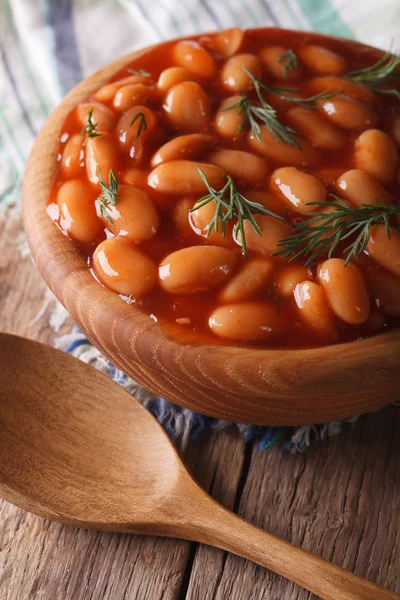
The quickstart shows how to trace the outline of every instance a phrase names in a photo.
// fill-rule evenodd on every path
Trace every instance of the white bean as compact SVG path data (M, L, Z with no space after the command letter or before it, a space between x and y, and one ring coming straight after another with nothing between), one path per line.
M137 84L132 84L121 87L116 93L113 99L113 107L116 111L123 112L131 108L131 107L144 104L149 101L155 102L157 99L157 95L154 88L148 85L139 83Z
M195 75L191 73L186 69L182 67L170 67L161 72L158 81L157 86L160 92L164 94L173 86L184 81L195 81L196 79Z
M93 256L93 267L97 277L102 283L117 293L136 299L140 298L150 291L154 286L157 280L157 268L150 258L140 252L131 245L126 238L115 237L104 241L97 247Z
M377 113L371 105L361 102L354 98L342 95L332 98L319 103L322 109L324 116L333 123L346 130L363 131L372 127L375 127L379 119Z
M356 207L360 207L364 204L372 205L376 204L376 199L386 204L392 204L392 199L377 179L371 175L360 169L352 169L342 174L337 181L336 185L338 192L341 196L349 201Z
M257 234L246 219L244 223L244 229L247 247L249 249L269 257L280 249L278 242L290 236L292 232L290 225L285 221L266 215L256 215L255 219L261 230L260 236ZM237 241L242 246L242 237L239 230L237 233Z
M393 141L387 134L380 130L376 129L370 129L363 132L357 139L355 143L354 158L356 167L365 171L379 180L383 183L389 184L394 180L399 160L399 153Z
M85 155L83 143L83 137L79 134L75 134L69 138L64 147L61 162L61 167L64 175L69 178L79 177L81 175L85 162Z
M92 123L97 124L96 133L109 132L113 129L116 119L116 117L112 110L100 103L95 101L83 103L77 106L76 111L77 117L80 125L83 127L88 124L89 112L92 111L92 115L91 119Z
M131 75L114 82L107 84L98 90L94 95L94 99L100 102L110 102L121 87L131 84L138 84L138 83L151 86L152 82L151 78L143 75Z
M204 291L212 289L226 281L232 274L236 266L238 258L237 254L231 250L216 246L192 246L175 251L166 257L161 263L159 269L159 282L161 287L169 293L182 294L193 294L199 291Z
M198 83L185 81L177 84L172 87L167 94L163 108L171 125L183 131L194 132L203 132L209 129L210 125L210 103L204 90Z
M100 136L88 139L86 145L86 169L88 178L92 183L97 184L99 183L99 174L101 173L104 181L108 184L109 178L109 173L111 169L116 170L119 163L119 155L118 150L115 144L115 141L111 135L104 134Z
M245 134L247 128L246 126L242 128L243 122L243 115L238 112L237 102L241 101L241 96L236 95L224 99L216 113L214 121L214 126L216 130L221 136L233 139L239 138Z
M276 279L276 285L277 291L282 298L292 298L294 290L298 284L308 279L308 271L306 267L298 264L290 264L283 267L279 272Z
M277 79L289 82L298 80L303 75L303 67L298 62L297 65L292 64L292 68L288 69L287 54L285 59L285 53L287 49L281 46L266 46L260 50L259 55L264 67L268 72L270 74Z
M191 194L204 193L208 190L200 175L199 168L203 172L211 186L215 188L219 188L224 184L225 178L225 173L223 169L214 165L186 160L176 160L160 164L148 175L148 185L158 191L167 194Z
M224 30L213 34L209 37L204 37L203 43L212 50L221 54L226 58L235 54L240 50L244 37L244 31L236 26L235 28Z
M243 342L265 340L271 339L285 329L285 321L277 312L275 304L264 302L251 301L241 303L225 305L216 309L209 318L209 325L212 332L221 338L232 341Z
M225 286L219 296L220 302L227 303L239 302L251 299L262 290L270 279L274 268L274 261L263 257L253 257L248 259L241 269L233 277Z
M250 132L248 136L248 141L251 148L257 153L262 155L279 164L299 166L308 166L314 164L318 159L318 154L308 141L295 135L291 135L299 143L299 148L279 140L273 134L266 125L261 125L260 130L260 141L257 136Z
M257 185L265 179L269 171L269 167L265 160L248 152L238 150L222 149L211 152L207 155L205 161L220 167L230 174L234 179L239 180L251 185Z
M340 75L349 71L349 65L346 59L329 49L318 45L307 45L299 50L299 55L302 61L315 73L322 75Z
M91 243L97 240L101 234L103 229L102 223L97 217L94 203L96 195L91 186L87 183L78 179L71 179L62 184L57 193L57 204L59 208L59 220L60 228L73 239L81 243Z
M291 210L297 213L303 213L315 211L316 207L309 204L315 202L322 202L326 200L326 188L323 182L315 176L304 172L294 167L284 167L273 171L270 181L272 189L276 191Z
M346 267L344 259L333 258L326 261L320 265L318 277L326 295L331 308L335 315L344 322L354 325L360 324L366 321L369 315L370 309L370 304L367 289L363 275L360 269L351 262Z
M297 131L302 134L317 147L336 150L343 148L347 144L347 139L345 134L318 114L316 111L311 111L302 107L296 106L288 111L286 116L291 126Z
M367 246L367 251L373 260L374 260L383 267L396 276L400 278L400 232L392 228L390 230L390 239L387 235L386 229L384 225L375 225L370 228L370 240Z
M173 58L178 65L185 68L200 78L206 78L214 76L216 73L217 68L214 60L210 53L197 42L189 40L183 40L176 44L173 50Z
M246 69L252 73L255 77L260 78L262 73L262 69L260 61L257 56L250 54L238 54L228 59L222 68L220 76L221 76L221 80L226 89L230 90L232 92L243 92L249 89L253 86L252 80L245 70Z
M174 138L162 146L154 155L151 160L151 166L155 167L160 164L174 160L185 159L197 159L206 149L212 145L215 140L214 136L198 133L194 133Z
M134 243L138 243L152 238L156 233L160 224L158 213L148 195L142 190L136 187L129 185L119 185L118 192L117 204L108 206L106 211L109 218L103 217L104 223L110 231L125 237Z
M337 332L333 316L328 304L323 290L321 286L313 282L306 280L297 284L294 291L294 296L298 311L299 316L304 323L316 336L325 341L329 342L333 342L337 341Z

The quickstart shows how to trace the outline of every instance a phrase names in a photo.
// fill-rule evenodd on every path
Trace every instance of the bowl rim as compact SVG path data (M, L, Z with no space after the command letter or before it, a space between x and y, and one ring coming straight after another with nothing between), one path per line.
M178 357L185 353L194 361L204 354L219 362L242 360L248 365L256 360L260 364L279 361L287 364L289 369L291 363L335 363L338 371L343 367L349 368L349 357L351 353L355 370L358 361L365 361L365 367L376 368L383 354L392 361L400 355L400 328L357 341L310 348L270 348L231 346L207 344L190 344L171 339L160 326L133 304L128 305L114 292L101 285L95 280L75 243L63 235L48 215L46 210L48 198L56 169L60 129L67 115L77 103L89 97L127 64L163 44L163 42L125 55L113 61L82 81L69 92L48 118L35 141L26 168L23 185L23 218L26 234L33 258L45 281L59 301L64 305L73 318L85 331L94 344L107 355L107 349L102 340L93 315L101 307L103 318L110 323L110 335L118 342L125 340L119 363L123 366L123 354L130 350L150 367L152 363L152 352L173 353ZM333 39L372 50L380 55L384 52L357 42L308 32L309 39L316 40ZM177 39L194 39L207 34L202 33ZM278 28L258 28L272 32ZM121 323L116 323L116 314Z

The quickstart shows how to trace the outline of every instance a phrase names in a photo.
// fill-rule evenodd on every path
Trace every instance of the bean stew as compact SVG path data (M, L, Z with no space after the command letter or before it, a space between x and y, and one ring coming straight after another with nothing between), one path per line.
M48 204L48 213L86 258L96 280L161 324L173 324L212 343L291 348L350 342L400 325L400 176L399 161L400 131L400 58L342 40L283 30L234 30L163 43L144 52L69 114L61 131L57 171Z

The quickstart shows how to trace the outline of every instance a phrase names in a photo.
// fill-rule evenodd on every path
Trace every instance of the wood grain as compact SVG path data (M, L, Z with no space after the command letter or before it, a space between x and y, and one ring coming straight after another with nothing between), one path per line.
M240 513L254 522L321 555L367 576L400 593L400 555L399 488L400 482L399 409L389 408L365 418L356 427L326 444L316 446L305 455L292 456L275 451L259 452L248 446L246 461L242 439L231 431L212 434L190 446L186 456L198 480L228 507L240 503ZM314 597L283 579L238 558L217 550L180 541L79 530L47 521L0 502L0 597L9 600L72 600L181 599L200 600L214 598L225 600L309 600ZM47 323L48 315L28 327L44 301L45 286L29 258L21 260L13 243L20 232L19 223L3 219L0 213L0 329L51 342L54 336Z
M320 596L322 600L370 600L375 597L381 600L399 600L400 596L325 560L262 529L237 516L210 497L193 479L180 459L169 437L147 410L105 375L63 352L24 338L0 333L0 496L22 508L37 515L71 525L106 531L164 536L192 540L223 549L253 561L281 575Z
M275 452L254 452L241 499L239 511L244 517L277 534L359 573L363 573L396 591L400 591L400 464L399 453L400 413L395 407L376 414L367 415L354 429L350 428L341 436L320 447L316 446L305 455L292 456ZM292 584L285 586L281 578L233 556L226 555L223 566L213 582L209 581L203 596L205 600L230 598L237 600L244 598L291 600L316 599L315 595L307 594ZM193 582L200 581L202 562L195 562L192 573ZM239 590L236 583L239 578L241 582ZM386 501L391 498L386 508Z
M249 423L286 425L316 423L350 417L390 403L400 388L400 371L397 364L400 351L400 330L393 331L354 343L307 350L264 350L187 343L187 339L177 338L176 329L162 327L140 311L135 305L127 305L114 293L100 286L92 277L83 258L73 243L61 235L46 213L46 204L56 165L59 131L66 116L73 107L108 80L125 64L137 57L137 53L119 59L85 80L70 92L45 124L36 142L29 161L24 182L24 217L28 238L36 264L50 288L97 347L123 370L154 392L187 407L211 416ZM383 53L365 46L365 52L375 59ZM323 36L309 33L309 41L322 42ZM265 33L271 41L280 31L269 29ZM382 355L386 357L384 367L379 363ZM335 45L353 43L337 40Z

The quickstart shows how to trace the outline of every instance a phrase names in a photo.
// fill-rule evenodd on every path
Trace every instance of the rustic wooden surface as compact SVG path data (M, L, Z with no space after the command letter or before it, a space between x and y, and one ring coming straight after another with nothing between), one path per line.
M259 452L253 444L246 447L235 430L212 434L189 446L184 455L199 482L217 499L255 523L318 554L400 593L400 410L391 407L366 417L339 437L311 449L307 454L293 456L275 451ZM181 541L92 532L59 525L25 513L4 502L0 506L0 600L134 600L183 600L248 600L311 600L314 596L255 565L217 550ZM34 323L30 324L44 301L45 287L29 258L20 259L14 243L20 231L19 223L0 217L0 329L51 343L55 335L48 326L48 313Z

